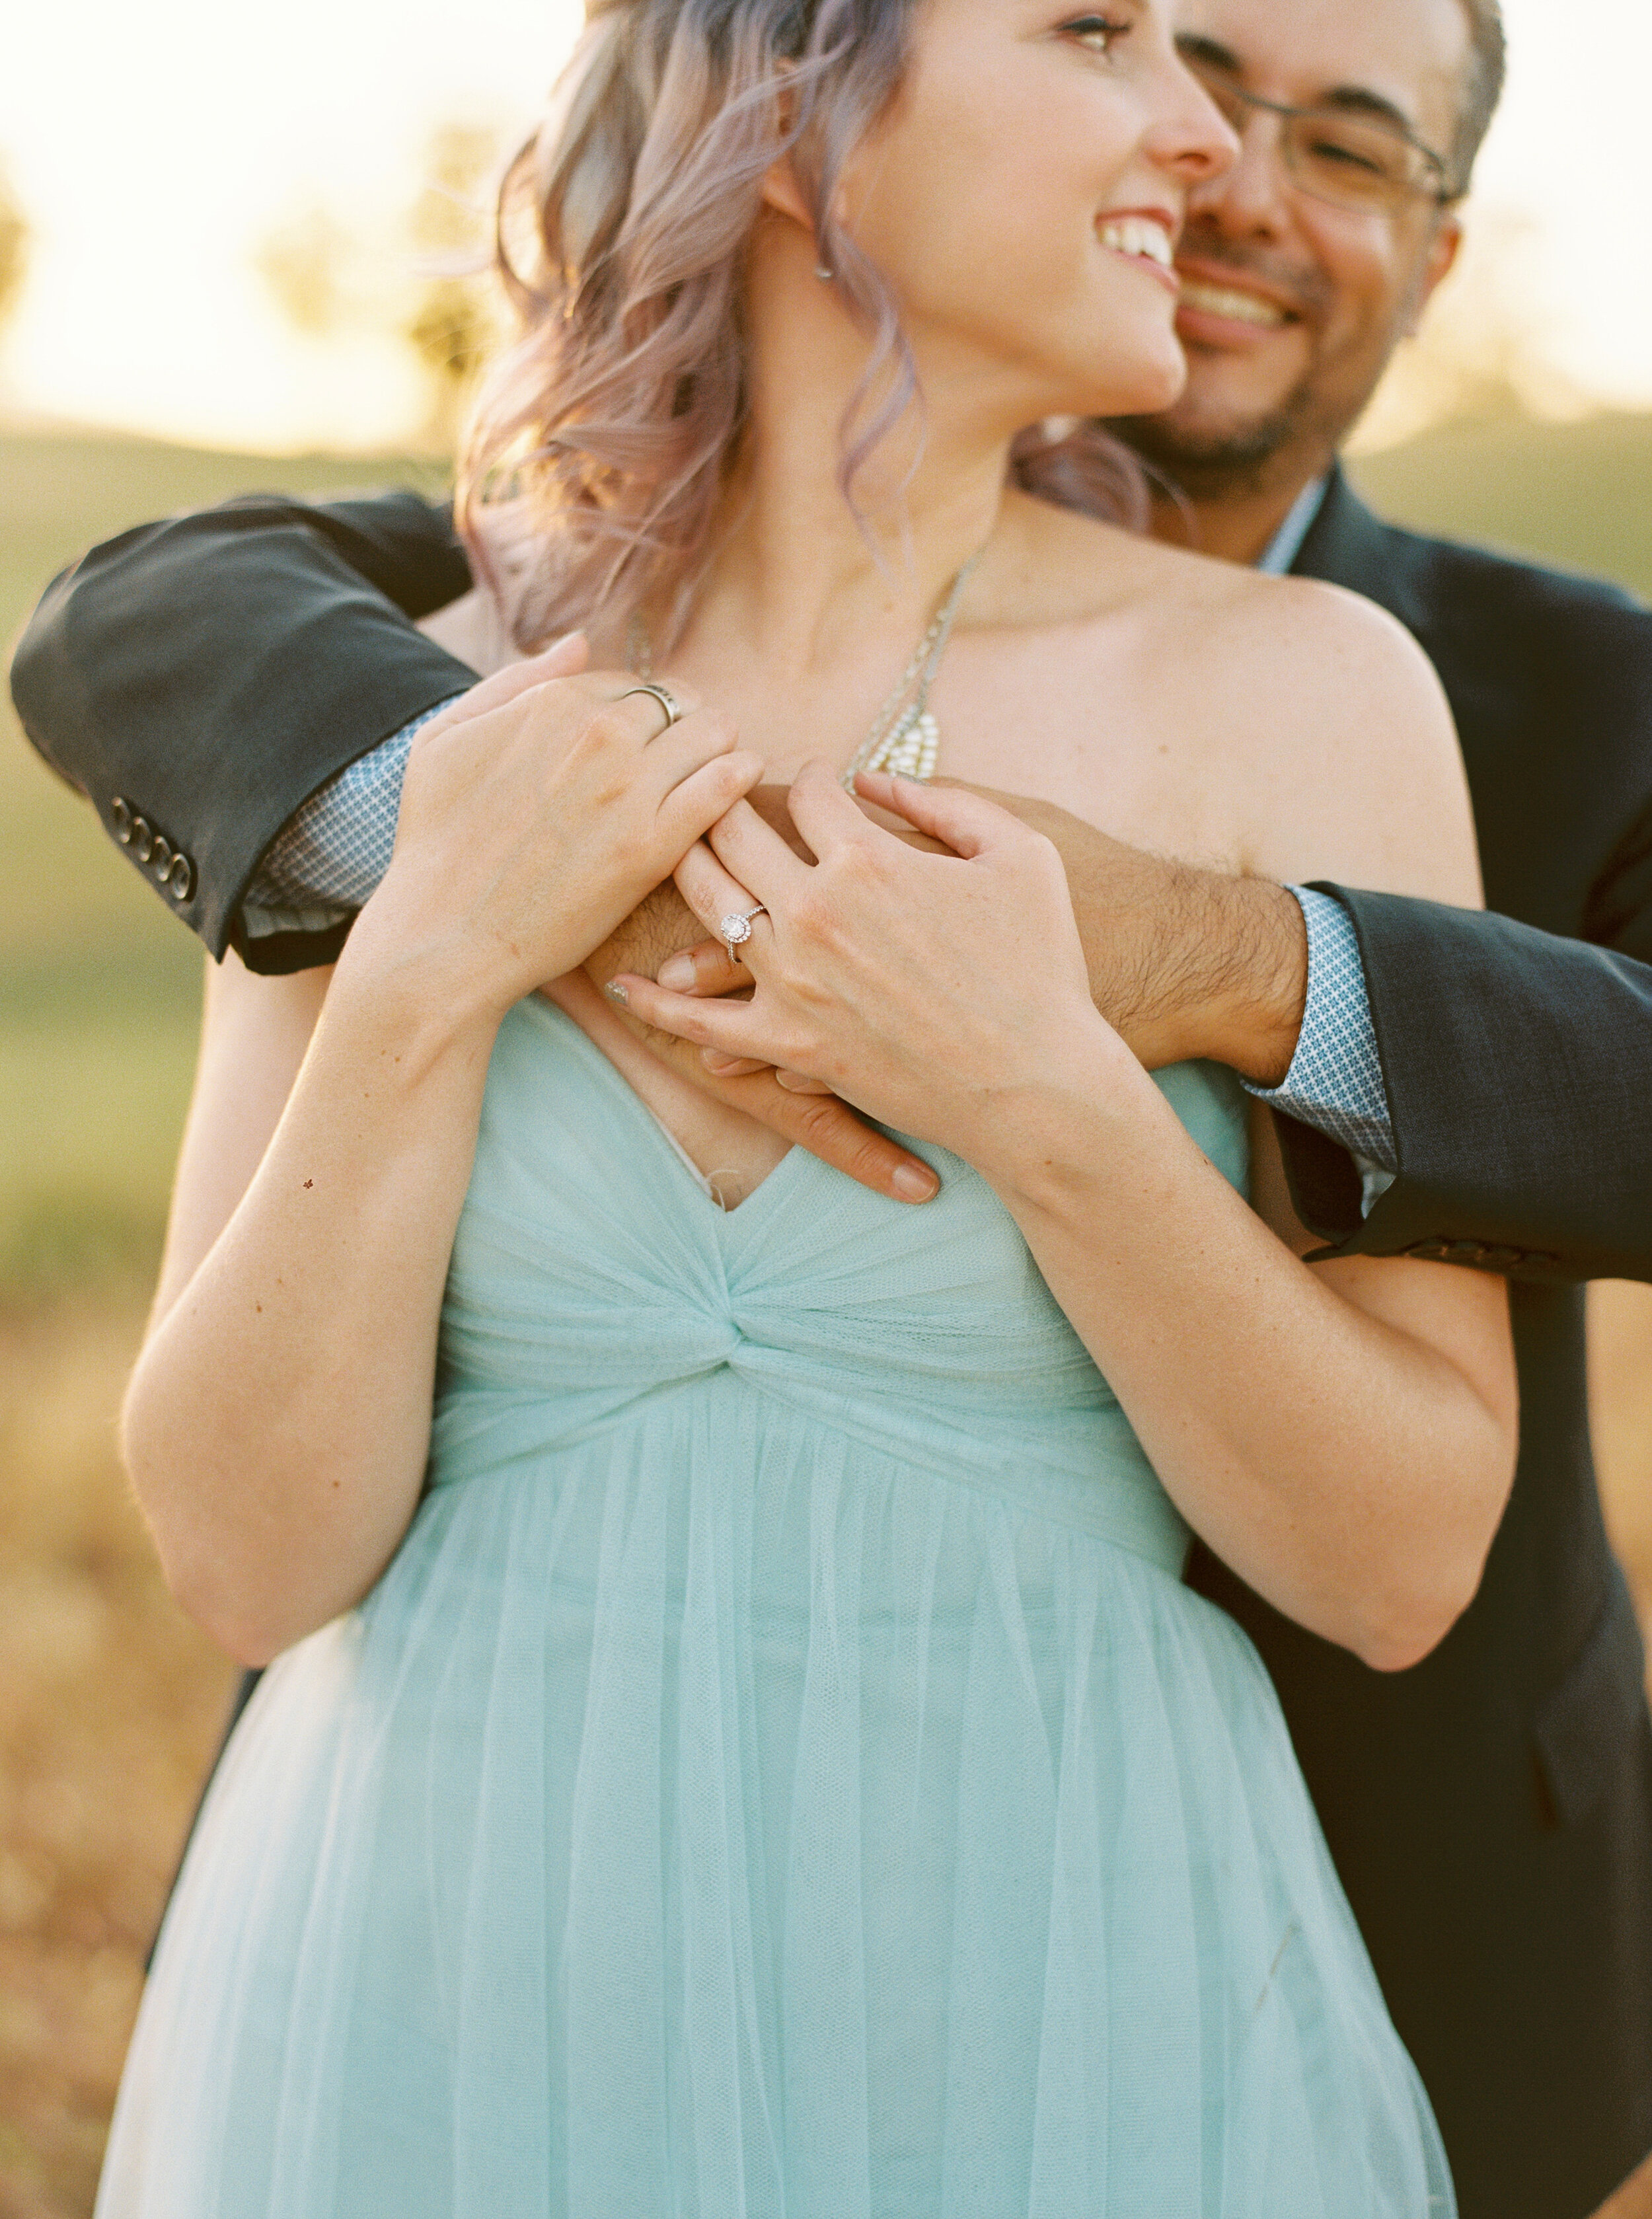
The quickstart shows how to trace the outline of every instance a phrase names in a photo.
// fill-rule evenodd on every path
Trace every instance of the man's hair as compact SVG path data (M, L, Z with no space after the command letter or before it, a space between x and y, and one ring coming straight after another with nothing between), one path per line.
M1470 45L1451 157L1451 184L1455 196L1467 193L1474 165L1503 90L1506 63L1506 37L1500 0L1462 0L1469 22Z

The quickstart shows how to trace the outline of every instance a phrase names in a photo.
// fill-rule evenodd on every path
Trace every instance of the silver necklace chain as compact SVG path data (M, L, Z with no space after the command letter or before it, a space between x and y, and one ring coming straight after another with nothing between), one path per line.
M927 782L935 775L941 745L938 722L928 705L929 692L950 637L963 591L984 550L979 549L960 566L907 664L875 717L871 728L842 774L842 784L851 792L857 774L863 771L885 772ZM637 676L646 681L654 675L651 643L644 618L634 612L627 627L626 661Z

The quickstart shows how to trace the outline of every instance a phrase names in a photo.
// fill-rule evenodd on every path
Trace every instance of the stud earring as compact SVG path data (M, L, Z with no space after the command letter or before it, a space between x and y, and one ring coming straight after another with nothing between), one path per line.
M822 264L817 264L814 273L817 279L825 282L831 282L834 278L835 273L830 267Z

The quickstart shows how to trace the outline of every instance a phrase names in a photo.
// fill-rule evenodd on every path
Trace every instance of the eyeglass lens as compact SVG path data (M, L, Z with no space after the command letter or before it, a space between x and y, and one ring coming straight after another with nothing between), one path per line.
M1433 195L1441 184L1427 156L1396 131L1376 121L1328 109L1312 109L1283 115L1280 119L1280 147L1285 168L1295 183L1312 197L1353 210L1391 210L1418 194ZM1229 125L1242 134L1258 108L1265 106L1217 72L1196 70L1200 81Z

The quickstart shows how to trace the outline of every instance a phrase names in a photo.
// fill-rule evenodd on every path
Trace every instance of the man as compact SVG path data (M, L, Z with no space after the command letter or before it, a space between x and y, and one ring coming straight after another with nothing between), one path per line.
M1437 2104L1466 2219L1585 2219L1652 2149L1652 1747L1633 1613L1605 1540L1587 1451L1579 1283L1596 1275L1652 1277L1652 618L1619 594L1388 530L1363 512L1334 468L1335 447L1456 252L1455 209L1501 81L1501 39L1493 0L1185 0L1183 51L1241 133L1239 164L1194 208L1183 247L1189 390L1168 419L1125 430L1188 496L1164 501L1158 528L1219 554L1351 584L1395 611L1435 656L1463 731L1494 913L1484 917L1346 890L1303 895L1157 863L1050 811L1031 811L1063 847L1100 1005L1148 1061L1206 1052L1271 1085L1300 1211L1337 1252L1413 1252L1510 1275L1523 1384L1523 1462L1479 1599L1436 1654L1408 1675L1379 1676L1276 1617L1207 1557L1192 1576L1251 1629L1277 1681L1312 1790L1395 2017ZM444 513L402 496L317 509L265 500L149 528L98 550L49 594L18 657L14 686L30 735L94 799L109 830L218 954L230 941L262 969L325 960L383 866L409 724L470 685L471 674L405 625L464 590L469 575ZM892 1192L901 1153L831 1103L792 1093L768 1073L720 1079L695 1075ZM1612 2219L1652 2211L1652 2172L1612 2198Z

